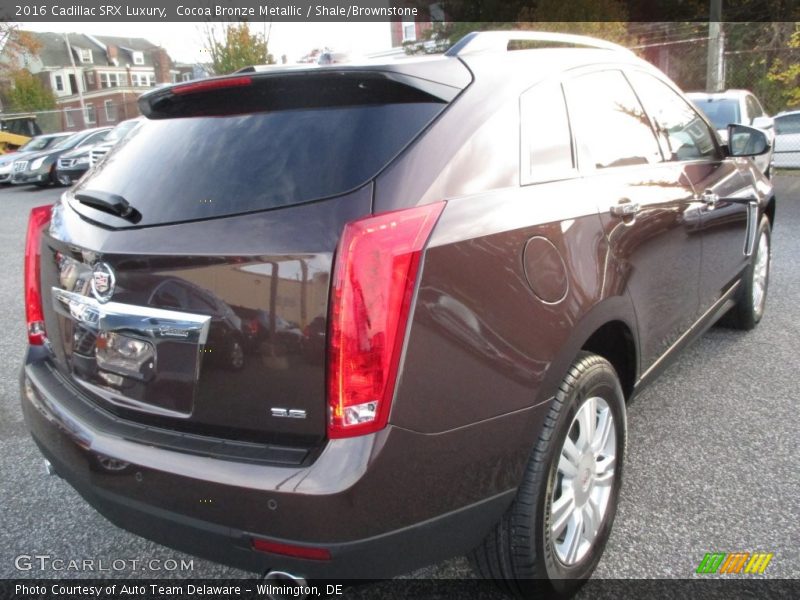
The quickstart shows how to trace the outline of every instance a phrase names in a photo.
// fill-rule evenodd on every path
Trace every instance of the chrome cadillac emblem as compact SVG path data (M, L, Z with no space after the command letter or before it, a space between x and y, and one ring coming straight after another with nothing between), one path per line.
M92 273L91 288L93 294L96 299L101 302L106 302L110 299L114 292L115 284L115 277L112 269L108 264L100 262L95 265Z

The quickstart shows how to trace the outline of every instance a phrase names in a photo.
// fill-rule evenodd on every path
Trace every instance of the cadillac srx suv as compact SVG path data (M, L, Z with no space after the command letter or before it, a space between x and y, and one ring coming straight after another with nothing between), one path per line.
M22 409L33 437L53 469L114 524L161 543L257 573L300 578L373 578L389 576L465 552L480 573L520 596L544 589L569 594L592 573L601 556L617 507L626 443L625 404L684 346L723 316L733 326L750 330L764 315L775 204L772 186L748 158L769 151L763 131L732 124L724 146L707 120L664 75L623 48L588 38L531 32L471 33L443 56L375 64L260 69L155 89L138 100L146 121L55 205L32 210L26 247L25 286L29 345L21 375Z

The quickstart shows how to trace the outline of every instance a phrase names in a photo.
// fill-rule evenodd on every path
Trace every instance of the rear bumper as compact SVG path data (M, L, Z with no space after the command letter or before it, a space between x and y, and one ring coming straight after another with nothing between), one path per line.
M395 575L465 552L477 545L512 502L515 490L509 484L523 466L526 456L512 458L507 447L496 450L508 460L505 464L487 447L486 439L513 441L512 430L530 426L530 419L519 413L432 437L390 427L376 435L330 441L313 464L300 468L236 462L176 452L116 437L112 427L91 426L79 416L73 391L54 372L46 360L31 360L31 352L21 375L23 414L34 439L57 472L103 515L120 527L173 548L256 573L279 569L309 578L380 578ZM254 536L290 544L328 549L332 560L308 560L254 551L249 547ZM131 464L122 470L109 471L97 457L111 457ZM487 456L487 462L473 460L476 447Z

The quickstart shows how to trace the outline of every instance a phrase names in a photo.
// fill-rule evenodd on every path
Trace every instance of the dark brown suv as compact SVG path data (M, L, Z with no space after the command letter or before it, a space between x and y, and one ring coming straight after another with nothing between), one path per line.
M21 377L23 410L31 433L54 470L115 524L170 546L276 578L377 578L469 551L479 572L522 594L544 586L568 593L593 572L608 538L617 505L626 441L625 403L656 375L673 355L722 316L736 327L753 328L764 313L775 202L771 185L748 158L768 150L763 132L732 125L727 146L669 79L626 50L595 40L546 33L471 33L444 56L379 64L260 70L155 89L139 99L147 121L54 206L32 211L26 251L26 304L30 344Z

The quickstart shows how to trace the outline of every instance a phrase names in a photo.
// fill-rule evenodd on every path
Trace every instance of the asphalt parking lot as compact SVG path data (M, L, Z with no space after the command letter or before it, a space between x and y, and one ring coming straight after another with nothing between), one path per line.
M713 327L628 408L629 439L625 479L614 532L595 576L601 578L689 578L706 552L773 552L774 556L765 577L800 578L800 479L797 464L800 393L798 389L800 322L800 173L775 176L778 200L771 279L765 319L755 331L746 333ZM25 430L19 405L17 376L25 342L22 288L23 245L29 208L55 201L63 189L4 188L0 188L0 280L7 282L0 290L0 350L0 524L0 577L92 577L92 573L52 570L17 571L14 559L20 555L46 554L63 559L192 559L116 528L92 509L62 480L44 475L41 456ZM102 576L230 578L251 575L195 558L192 571L147 571L128 569L106 573ZM465 559L455 559L415 572L411 577L452 579L473 576ZM359 591L359 597L385 598L387 591L379 584Z

